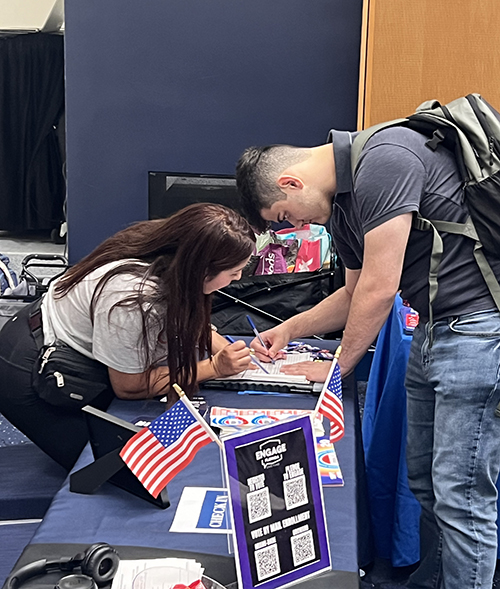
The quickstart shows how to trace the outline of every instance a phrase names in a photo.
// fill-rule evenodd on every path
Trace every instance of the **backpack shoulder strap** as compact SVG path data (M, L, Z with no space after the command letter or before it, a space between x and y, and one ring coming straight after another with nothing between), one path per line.
M426 219L417 213L413 220L413 227L422 231L432 231L433 233L429 272L428 278L429 290L429 307L428 307L430 331L429 336L431 348L433 341L433 328L434 324L433 315L433 304L437 296L438 290L438 283L437 279L438 271L443 252L443 244L442 239L436 227L433 222Z
M400 125L407 122L408 118L399 118L391 121L380 123L362 131L357 135L353 142L351 149L351 166L352 174L354 175L362 150L369 139L377 132L386 128Z
M496 307L500 310L500 286L494 273L484 254L482 245L479 239L471 217L469 216L465 224L434 220L430 221L417 214L414 219L413 223L413 227L419 230L432 230L433 236L429 274L428 280L429 284L429 323L431 327L430 340L432 345L433 310L432 305L437 296L438 288L437 275L439 266L443 251L443 245L441 237L438 232L446 232L465 236L475 241L473 253L484 280L488 288Z

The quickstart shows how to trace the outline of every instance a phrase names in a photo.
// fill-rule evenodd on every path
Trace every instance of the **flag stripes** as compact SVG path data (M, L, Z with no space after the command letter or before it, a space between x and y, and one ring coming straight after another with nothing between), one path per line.
M320 396L316 410L330 421L330 440L332 443L338 441L343 437L345 429L344 426L344 417L342 395L342 384L340 370L337 360L334 360L333 364Z
M191 413L182 401L178 401L171 409L163 414L129 440L120 453L121 458L149 492L156 498L163 488L185 467L190 463L199 449L214 440Z

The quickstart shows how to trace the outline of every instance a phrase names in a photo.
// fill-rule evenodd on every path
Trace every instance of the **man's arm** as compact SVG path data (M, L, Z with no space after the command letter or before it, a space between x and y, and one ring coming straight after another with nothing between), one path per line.
M290 341L296 338L309 336L314 334L340 330L344 328L349 312L352 297L360 272L359 270L346 270L346 284L331 295L309 310L290 318L282 324L261 334L262 338L269 347L269 355L273 357ZM254 339L250 345L259 353L259 357L265 359L267 355L267 351L263 349L258 340Z
M356 365L366 352L376 337L387 318L394 303L394 299L399 287L405 253L412 222L412 213L406 213L388 221L368 232L365 237L363 266L352 297L349 313L342 341L342 351L339 361L342 374L346 375L353 371Z
M406 245L411 225L412 217L410 212L391 220L367 233L365 237L365 250L363 266L353 292L347 322L342 340L342 352L339 359L340 370L344 376L351 372L374 340L392 308L399 284ZM283 371L289 374L304 374L309 380L324 381L328 374L330 363L304 362L284 367ZM320 304L328 303L327 299Z

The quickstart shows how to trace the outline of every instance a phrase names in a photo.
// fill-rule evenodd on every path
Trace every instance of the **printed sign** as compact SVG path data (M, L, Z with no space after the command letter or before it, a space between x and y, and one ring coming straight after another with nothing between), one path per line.
M313 410L295 409L241 409L212 406L210 413L210 426L219 428L224 435L254 428L260 425L267 425L280 422L293 417L308 415L313 415ZM323 422L322 416L318 414L314 421L314 427L317 438L324 435Z
M197 529L204 529L221 531L225 531L229 528L227 517L227 505L228 499L227 492L218 490L216 491L207 490L203 504L200 511L200 515L197 524Z
M179 500L177 509L169 532L188 533L220 533L225 534L230 533L230 525L228 517L228 497L227 490L218 488L188 487L184 487L182 494Z
M231 515L234 529L235 551L240 589L273 589L286 586L331 569L331 564L324 512L322 490L317 466L316 447L310 416L294 417L286 421L255 429L223 440L226 471L229 488Z
M334 446L333 445L328 438L320 438L316 440L316 446L318 465L321 481L323 486L343 486L344 484L342 473L338 461Z

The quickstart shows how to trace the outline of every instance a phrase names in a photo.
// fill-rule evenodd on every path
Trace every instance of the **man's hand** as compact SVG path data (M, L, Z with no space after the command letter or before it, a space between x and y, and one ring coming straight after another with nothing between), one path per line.
M279 359L285 357L285 355L281 350L287 345L290 340L290 335L284 324L263 332L260 334L267 348L263 347L258 338L254 338L250 344L250 347L255 350L256 355L258 359L265 362L269 362L273 359Z
M306 361L308 362L303 362L285 365L281 368L281 372L293 375L304 375L308 380L318 382L324 382L327 378L331 366L331 362L322 362Z
M250 351L244 341L240 340L226 346L214 355L212 360L214 369L217 377L221 377L230 376L254 367L251 363Z

